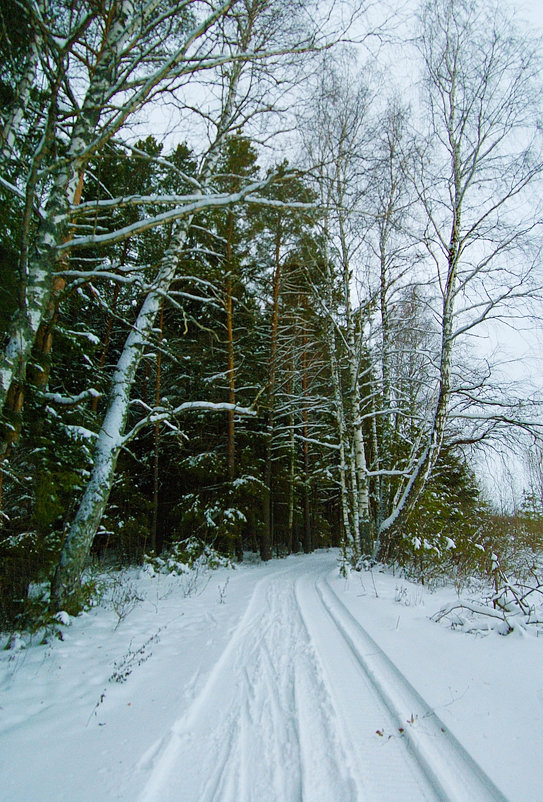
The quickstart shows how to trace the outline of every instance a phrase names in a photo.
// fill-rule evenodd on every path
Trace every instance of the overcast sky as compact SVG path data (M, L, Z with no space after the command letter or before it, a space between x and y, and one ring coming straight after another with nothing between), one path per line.
M520 15L533 25L538 26L541 32L543 32L543 0L519 0L515 0L514 4L519 10Z

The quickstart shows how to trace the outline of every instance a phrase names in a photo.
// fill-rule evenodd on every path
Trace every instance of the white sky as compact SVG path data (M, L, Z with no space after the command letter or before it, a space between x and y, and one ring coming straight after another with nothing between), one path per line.
M527 0L515 0L513 4L518 10L521 17L527 20L530 24L538 27L540 32L543 33L543 0L532 0L532 3Z
M510 376L517 374L520 380L524 377L535 386L541 388L543 373L543 331L541 326L535 327L530 332L524 331L495 332L495 339L492 345L500 347L503 358L513 360L510 364ZM501 496L501 500L507 507L519 501L526 479L522 455L519 455L518 461L511 457L509 465L500 466L499 460L490 460L492 479L488 484L494 488L493 495ZM520 19L526 21L534 34L543 36L543 0L511 0L511 5L516 8Z

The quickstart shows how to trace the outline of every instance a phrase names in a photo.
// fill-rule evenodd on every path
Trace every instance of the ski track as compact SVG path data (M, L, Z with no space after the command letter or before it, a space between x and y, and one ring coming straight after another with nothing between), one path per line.
M327 580L328 568L316 563L303 576L288 567L258 581L246 611L196 699L159 742L153 745L140 761L139 769L149 775L139 802L348 802L371 802L441 800L480 802L505 799L487 776L479 768L343 604Z
M315 585L324 607L335 624L375 692L386 708L398 733L402 728L402 737L439 799L463 802L507 802L505 797L459 742L448 730L438 716L389 659L357 620L352 615L326 580L318 579Z

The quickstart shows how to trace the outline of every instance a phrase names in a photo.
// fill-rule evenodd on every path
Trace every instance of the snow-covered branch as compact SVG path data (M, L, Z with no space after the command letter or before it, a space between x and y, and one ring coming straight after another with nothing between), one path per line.
M93 387L74 396L68 396L55 393L46 392L41 395L47 402L66 407L72 407L78 405L84 401L95 398L99 398L103 395Z
M202 401L186 402L172 409L166 409L162 407L151 408L139 400L136 403L140 406L148 407L148 415L133 426L131 430L124 434L122 438L122 445L124 446L136 436L144 427L170 420L186 412L197 411L201 410L214 412L227 411L231 411L238 415L253 417L257 415L256 411L252 408L243 407L236 404L206 402Z

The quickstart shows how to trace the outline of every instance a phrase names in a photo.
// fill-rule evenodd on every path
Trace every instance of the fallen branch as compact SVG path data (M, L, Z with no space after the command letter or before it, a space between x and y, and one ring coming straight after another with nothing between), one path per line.
M498 620L501 624L505 624L508 630L504 632L500 632L500 634L510 634L515 628L506 615L504 611L499 611L495 609L476 602L460 600L450 603L441 609L431 617L432 620L438 622L455 610L463 609L478 615L483 615Z

